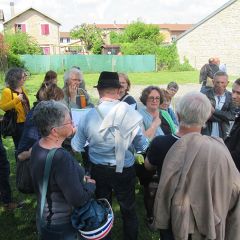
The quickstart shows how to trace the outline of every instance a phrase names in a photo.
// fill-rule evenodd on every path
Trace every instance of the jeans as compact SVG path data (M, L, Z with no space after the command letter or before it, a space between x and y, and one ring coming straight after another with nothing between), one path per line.
M123 232L124 240L136 240L138 237L138 222L136 213L135 208L135 193L136 175L134 167L124 168L122 173L115 173L115 167L106 166L102 165L97 165L93 164L91 171L91 176L96 182L96 198L106 198L111 204L112 200L112 192L113 190L120 207L120 209L123 221Z
M12 200L11 192L11 188L9 182L10 166L7 157L6 151L3 145L1 135L0 137L0 198L3 203L6 204L10 203Z

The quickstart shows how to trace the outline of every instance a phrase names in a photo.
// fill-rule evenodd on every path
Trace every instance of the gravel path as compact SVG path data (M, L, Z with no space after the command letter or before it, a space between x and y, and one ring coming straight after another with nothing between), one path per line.
M179 85L179 90L175 97L176 100L180 97L189 92L194 91L200 91L201 84L194 84L190 83L188 84ZM135 100L139 102L139 98L143 89L148 85L132 85L129 94L132 95L135 99ZM94 88L87 88L87 89L90 94L91 95L97 98L98 98L98 94L96 89ZM162 85L159 87L163 88L166 88L167 85Z

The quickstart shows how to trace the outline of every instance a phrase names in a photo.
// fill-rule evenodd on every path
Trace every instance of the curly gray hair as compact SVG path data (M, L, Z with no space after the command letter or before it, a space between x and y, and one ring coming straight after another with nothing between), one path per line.
M43 101L41 102L35 107L33 115L33 120L38 129L43 137L45 137L49 135L52 129L52 128L61 126L64 122L66 114L69 112L67 107L63 104L59 102L52 100L48 101Z
M19 85L20 80L21 81L23 74L24 73L25 73L24 69L15 67L16 68L10 68L6 74L5 78L5 82L7 86L8 87L13 90L17 89Z

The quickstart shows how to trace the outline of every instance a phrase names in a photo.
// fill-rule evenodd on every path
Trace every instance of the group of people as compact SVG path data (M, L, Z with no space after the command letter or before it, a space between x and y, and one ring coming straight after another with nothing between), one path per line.
M144 87L138 102L129 93L131 84L127 74L114 72L101 72L96 86L99 96L99 102L94 106L85 88L83 74L76 66L64 74L64 89L57 87L57 74L52 71L47 72L44 80L36 94L36 101L31 111L27 94L23 86L27 76L22 68L12 68L7 72L5 80L7 85L3 90L0 102L0 108L5 111L15 108L18 113L17 132L13 137L16 154L16 161L30 160L30 168L34 190L37 196L36 222L39 233L46 233L46 240L50 233L63 239L78 239L78 231L71 226L71 213L73 208L81 208L93 198L106 198L111 204L113 192L119 204L123 222L123 239L128 240L138 239L138 222L135 201L135 189L137 176L143 187L147 226L152 230L159 229L161 240L212 239L238 239L240 235L240 223L239 200L240 188L239 165L240 138L239 133L240 79L235 80L231 94L226 89L229 80L226 72L218 71L213 75L213 85L204 90L204 94L199 92L189 93L182 97L175 108L173 98L178 90L178 85L174 82L169 83L166 89L161 89L157 86ZM0 197L8 210L18 206L12 202L9 181L9 165L4 147L0 141ZM57 149L53 158L42 218L40 214L43 176L46 159L51 149ZM71 108L89 108L83 112L76 128L71 117ZM156 193L152 194L149 187L154 177L157 179L158 187ZM77 152L82 154L86 171L75 158ZM110 233L103 239L112 239ZM143 161L137 160L140 153Z

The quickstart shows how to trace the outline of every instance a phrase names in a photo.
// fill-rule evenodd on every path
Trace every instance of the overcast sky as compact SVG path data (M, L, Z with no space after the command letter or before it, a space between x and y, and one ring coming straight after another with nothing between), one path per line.
M227 0L45 0L41 1L37 0L15 0L15 14L30 7L34 7L44 13L61 23L60 31L69 31L76 25L83 23L115 23L129 23L139 18L146 23L196 23L208 15L227 2ZM9 4L10 0L0 0L0 9L3 9L6 21L10 18L10 6Z

